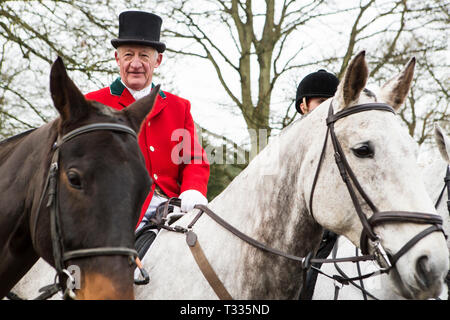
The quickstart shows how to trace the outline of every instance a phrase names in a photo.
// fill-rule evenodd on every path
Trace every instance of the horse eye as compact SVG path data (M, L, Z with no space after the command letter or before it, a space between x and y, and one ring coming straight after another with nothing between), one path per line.
M81 189L81 178L79 174L77 172L73 171L69 171L67 174L68 180L71 186L78 189Z
M355 156L359 157L360 158L373 158L374 154L374 149L373 145L369 142L365 142L360 144L359 144L351 149Z

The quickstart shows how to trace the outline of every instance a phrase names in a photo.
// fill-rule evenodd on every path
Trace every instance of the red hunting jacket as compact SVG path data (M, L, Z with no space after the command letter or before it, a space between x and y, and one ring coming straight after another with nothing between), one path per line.
M167 92L160 91L152 110L143 123L138 138L139 145L144 157L147 170L154 183L150 192L142 208L138 224L142 220L152 197L157 184L168 197L177 197L185 190L194 189L199 191L206 197L210 169L206 154L199 143L193 120L190 111L190 105L189 101ZM117 110L121 110L135 101L131 94L118 77L110 86L87 94L85 99L94 100ZM181 144L183 140L183 150L178 152ZM173 162L172 154L176 155ZM183 154L187 149L189 154Z

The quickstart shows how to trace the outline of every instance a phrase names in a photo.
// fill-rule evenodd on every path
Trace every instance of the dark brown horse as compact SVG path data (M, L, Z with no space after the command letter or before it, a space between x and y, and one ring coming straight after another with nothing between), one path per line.
M41 256L58 271L62 288L66 286L64 275L68 266L75 265L80 272L80 288L75 288L76 297L83 299L133 299L134 245L134 231L141 208L151 184L136 137L142 122L153 106L159 86L148 96L141 99L120 112L92 101L87 101L68 76L62 61L59 57L51 68L50 89L54 105L61 117L37 129L26 132L0 142L0 298L5 296Z

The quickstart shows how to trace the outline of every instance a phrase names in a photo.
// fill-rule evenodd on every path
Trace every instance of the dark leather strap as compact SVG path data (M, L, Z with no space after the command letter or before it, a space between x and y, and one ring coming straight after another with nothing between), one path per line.
M188 231L186 234L186 241L196 262L203 274L205 278L208 282L218 297L222 300L234 300L230 294L225 287L222 282L219 278L207 259L198 241L196 234L192 231Z
M362 188L358 180L350 167L340 144L336 136L334 129L334 123L335 121L351 114L369 110L372 110L373 104L356 106L351 108L342 110L335 115L333 115L333 106L331 102L327 122L330 131L330 135L335 153L335 160L342 178L347 187L354 206L360 220L363 226L363 229L369 238L374 241L378 238L369 223L366 215L362 210L359 200L353 187L354 186L372 210L374 212L378 211L374 204ZM386 105L382 105L376 110L385 110ZM386 111L391 111L392 109L388 105ZM364 252L362 253L366 254L369 252Z
M443 232L442 226L438 225L432 225L415 236L406 243L396 254L391 257L391 262L393 266L394 266L401 256L405 253L411 248L420 240L429 234L436 231L441 231Z
M82 134L91 132L104 130L109 131L113 131L125 133L129 134L133 136L137 139L137 136L135 131L129 127L124 125L112 123L93 123L95 124L86 125L73 130L63 136L58 142L58 146Z
M443 220L441 216L435 214L421 213L417 212L397 211L387 211L383 212L378 212L373 215L369 220L371 225L374 226L381 224L379 223L392 222L409 222L423 224L442 224Z
M382 223L391 222L408 222L422 224L432 224L437 226L442 226L443 220L439 215L423 213L413 212L399 211L394 212L376 212L369 220L371 226L373 227ZM367 235L364 229L361 235L361 248L362 252L368 251L368 239ZM432 230L445 232L442 227ZM402 249L404 249L408 244L409 242L401 249L403 255L406 251ZM423 234L422 237L426 236L428 234ZM416 239L416 235L413 239ZM416 242L421 239L419 238ZM412 245L408 247L409 249ZM395 256L399 255L397 253ZM398 257L396 260L398 260L399 256Z
M302 263L302 267L309 268L311 263L328 263L337 262L360 261L373 260L375 256L371 255L366 255L358 257L343 258L329 259L318 259L314 258L310 259L306 259L306 257L301 257L285 253L277 249L272 248L248 236L237 229L224 220L216 214L205 205L195 205L195 209L196 208L201 210L194 221L197 221L200 216L204 212L216 222L242 240L255 247L263 251L287 258L291 260L297 261ZM191 222L191 228L193 225Z
M328 117L326 121L327 125L328 125L335 122L340 119L348 116L349 115L361 112L378 110L381 111L388 111L394 113L392 114L396 114L395 110L390 106L388 104L380 103L369 103L365 104L362 104L352 107L344 109L340 111L333 115L333 114Z
M95 256L123 255L128 256L134 257L138 257L138 254L136 250L125 247L97 247L99 248L82 249L78 250L74 250L64 253L63 257L63 261L66 261L74 259L85 258Z
M444 178L444 184L442 189L437 200L436 199L435 208L437 209L443 196L445 190L447 190L447 208L450 215L450 165L447 165L446 172L446 174Z
M320 172L321 167L325 154L328 138L330 130L328 126L326 133L321 153L316 170L311 190L309 202L309 207L310 213L314 220L313 207L313 198L315 189L318 179Z
M359 268L358 271L358 276L353 278L348 276L340 267L337 263L334 263L334 266L342 278L341 280L335 276L333 279L344 284L350 284L361 290L363 294L364 300L367 300L367 296L371 296L370 297L375 300L379 300L365 289L362 284L364 279L368 278L374 275L374 273L370 273L365 275L361 275ZM338 246L338 241L336 241L335 245L332 252L332 257L335 258L337 254ZM338 299L339 287L335 285L335 294L334 299L336 300ZM359 257L358 248L356 248L355 257ZM360 286L355 281L360 280ZM358 265L359 267L359 262Z
M448 166L447 169L446 177L444 179L445 183L447 187L447 208L450 215L450 166Z

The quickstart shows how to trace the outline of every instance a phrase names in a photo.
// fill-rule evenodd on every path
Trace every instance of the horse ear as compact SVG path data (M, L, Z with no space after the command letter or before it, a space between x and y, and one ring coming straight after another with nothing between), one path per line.
M138 100L121 111L128 117L132 125L134 130L138 133L140 130L141 125L148 114L149 114L153 107L160 89L160 85L156 85L151 91L148 95Z
M343 80L339 84L335 96L338 105L338 109L343 109L350 106L352 102L357 100L361 92L365 87L367 81L368 75L368 69L367 64L365 60L365 51L361 51L352 59L347 68L344 75Z
M436 123L435 124L435 139L439 150L442 156L446 162L450 164L450 138L445 134L440 126Z
M408 63L403 71L399 74L393 78L388 81L380 90L380 99L390 105L396 110L403 104L406 97L409 91L412 81L414 73L414 69L416 61L417 60L413 57Z
M52 65L50 75L50 90L52 99L55 107L58 111L62 119L62 123L73 122L85 117L88 113L89 105L83 95L66 73L66 69L62 60L59 56Z

